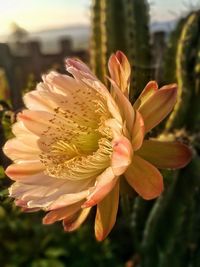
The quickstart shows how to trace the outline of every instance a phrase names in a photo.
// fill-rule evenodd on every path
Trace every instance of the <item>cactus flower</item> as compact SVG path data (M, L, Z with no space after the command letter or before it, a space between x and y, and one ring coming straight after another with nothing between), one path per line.
M62 221L65 231L71 231L76 229L83 223L93 206L97 205L95 224L95 233L97 240L103 240L110 232L116 220L120 190L119 179L126 179L130 186L142 197L147 200L158 197L163 192L163 177L157 168L179 168L184 166L191 160L191 153L187 146L180 143L167 143L149 139L145 139L145 134L148 132L167 116L172 109L176 101L177 88L175 84L165 86L159 89L155 81L149 82L133 106L129 101L128 96L131 70L128 60L122 52L118 52L110 57L109 64L111 87L111 94L107 89L93 74L87 66L80 61L72 59L66 59L66 69L73 77L53 72L43 76L43 82L39 83L34 91L27 93L24 97L24 102L27 109L18 114L17 121L13 126L14 139L8 140L4 147L4 153L15 162L7 168L6 173L15 182L9 189L10 196L15 198L16 205L20 206L25 211L45 210L47 213L43 220L43 224L51 224L57 221Z

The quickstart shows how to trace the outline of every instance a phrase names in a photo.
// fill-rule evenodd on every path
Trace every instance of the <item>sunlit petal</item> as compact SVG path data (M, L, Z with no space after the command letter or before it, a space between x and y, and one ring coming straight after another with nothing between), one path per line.
M92 208L87 208L83 209L79 211L73 216L71 218L67 218L63 220L63 226L65 231L67 232L71 232L75 230L80 227L83 222L85 221L88 216L91 209Z
M116 184L116 185L110 193L97 205L97 209L95 221L95 234L97 241L101 241L105 239L112 229L115 223L118 209L119 195L119 183Z
M117 51L116 54L112 54L108 62L108 66L111 78L117 85L121 90L126 97L128 98L129 94L129 85L130 81L131 69L129 62L127 58L121 51Z
M114 173L111 167L109 167L100 175L96 178L96 182L94 187L90 188L90 192L88 196L87 195L87 200L82 206L83 208L90 207L94 206L95 205L101 201L113 188L116 184L118 179L117 178Z
M136 151L137 155L143 158L159 168L170 168L174 169L181 168L188 164L190 162L192 155L191 150L185 145L178 142L165 142L153 140L145 140L140 150Z
M174 84L166 87L157 91L156 93L151 95L144 103L144 104L139 107L138 110L141 114L144 120L145 126L145 131L147 132L149 131L158 124L167 116L174 106L176 102L177 92L177 88L176 84Z
M133 151L132 146L129 140L125 137L122 136L114 140L113 141L113 151L112 155L111 164L113 171L116 176L123 174L131 162L132 161Z
M162 193L163 189L163 179L161 174L160 173L154 166L138 156L134 156L132 164L129 167L125 173L125 176L128 182L139 195L143 198L147 200L152 199L157 197Z
M132 146L134 151L138 150L141 146L142 146L145 132L145 127L143 119L141 115L137 110L135 114L135 119L132 131Z
M141 107L150 97L158 91L158 85L156 81L150 81L145 87L143 91L142 91L140 95L134 104L134 108L137 109Z

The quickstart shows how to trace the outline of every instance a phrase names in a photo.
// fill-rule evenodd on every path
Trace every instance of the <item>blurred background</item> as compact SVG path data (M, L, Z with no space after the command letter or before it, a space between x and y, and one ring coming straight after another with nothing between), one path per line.
M12 200L8 198L7 188L10 184L10 180L5 177L3 169L10 163L0 150L0 267L76 267L89 266L166 267L200 267L200 261L200 208L198 204L200 199L199 189L200 185L200 167L198 155L199 151L199 134L200 114L199 110L200 74L200 5L198 0L151 0L147 1L139 0L101 0L97 1L83 0L42 0L10 0L6 1L0 0L0 122L0 147L12 136L11 125L15 120L15 114L23 108L22 95L28 91L34 89L42 74L53 69L65 73L64 61L65 57L77 57L90 65L100 79L104 80L107 70L104 64L110 54L120 48L126 53L131 63L133 70L131 100L135 99L148 80L156 79L160 85L177 81L180 86L180 95L178 111L158 130L164 137L184 141L192 146L197 156L190 166L181 172L165 172L167 193L156 201L146 202L135 196L123 196L117 223L109 237L102 243L96 242L93 236L93 213L87 223L74 233L64 233L60 224L49 226L43 226L41 222L42 214L23 214L13 205Z

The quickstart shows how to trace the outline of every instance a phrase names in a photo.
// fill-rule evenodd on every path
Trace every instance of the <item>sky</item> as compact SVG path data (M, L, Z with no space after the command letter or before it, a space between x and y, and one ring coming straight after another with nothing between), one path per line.
M149 0L149 1L151 8L150 7L151 12L151 16L154 22L155 21L166 21L175 19L185 14L189 10L196 9L198 5L198 7L200 7L199 2L199 0Z
M0 0L0 13L1 11L0 20L0 35L10 32L12 22L16 23L30 32L45 29L55 28L64 26L68 25L81 24L87 25L90 21L90 14L89 10L91 2L91 0L5 0ZM151 14L153 21L164 21L174 19L177 15L181 15L185 11L187 6L191 3L195 5L199 0L148 0L151 4Z

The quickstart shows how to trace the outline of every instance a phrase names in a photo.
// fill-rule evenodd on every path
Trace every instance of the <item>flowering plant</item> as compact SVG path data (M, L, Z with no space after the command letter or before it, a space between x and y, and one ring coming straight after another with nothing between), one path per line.
M43 224L50 224L62 220L65 231L71 231L76 229L83 223L93 206L97 205L95 224L95 233L97 240L103 240L110 232L116 220L120 192L119 179L125 179L132 188L144 199L152 199L158 197L163 191L163 177L157 168L179 168L184 166L191 160L191 152L187 146L177 142L163 142L152 139L145 139L145 134L162 121L172 109L176 101L177 87L174 83L158 89L157 82L150 81L146 86L133 106L128 99L131 69L128 60L122 52L118 51L110 57L108 64L110 75L111 89L110 94L104 84L100 82L85 64L78 60L66 59L66 69L73 77L53 72L43 76L43 82L38 84L36 90L28 93L23 97L27 109L17 115L17 121L13 127L13 132L16 137L8 141L4 147L5 154L15 162L7 168L6 174L16 182L9 189L10 196L16 199L16 205L20 206L25 211L36 211L41 209L48 212L43 220Z

